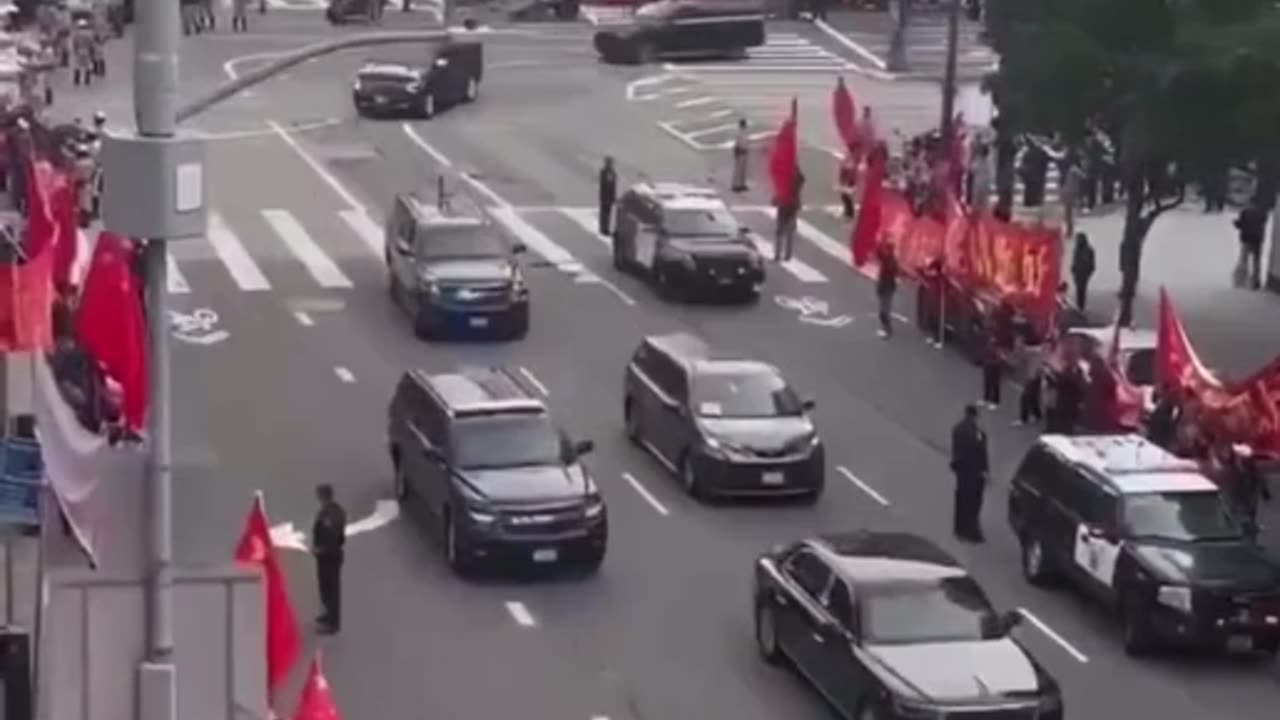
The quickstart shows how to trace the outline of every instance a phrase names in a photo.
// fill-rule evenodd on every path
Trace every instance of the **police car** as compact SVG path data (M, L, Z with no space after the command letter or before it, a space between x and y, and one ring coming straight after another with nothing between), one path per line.
M1045 435L1027 452L1011 483L1008 511L1010 524L1021 543L1023 574L1030 583L1042 586L1058 580L1077 586L1119 617L1126 652L1139 655L1165 643L1236 652L1258 652L1274 657L1280 649L1280 565L1247 537L1240 523L1231 515L1217 486L1200 473L1197 463L1174 456L1140 436L1075 436Z
M622 271L635 273L649 280L666 296L705 294L715 298L756 299L765 280L764 261L748 229L740 225L714 190L679 183L645 182L631 187L619 198L612 244L614 267Z

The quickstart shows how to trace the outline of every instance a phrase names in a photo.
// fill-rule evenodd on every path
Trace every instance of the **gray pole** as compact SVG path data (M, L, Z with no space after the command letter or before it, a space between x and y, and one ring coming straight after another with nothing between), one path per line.
M911 14L911 0L890 0L890 13L894 22L891 29L890 46L888 53L887 68L890 72L899 73L907 72L909 68L906 48L908 28Z
M147 442L150 455L147 471L150 526L148 534L149 562L146 609L147 615L147 661L139 667L139 715L142 720L173 720L176 713L176 678L173 657L172 500L170 402L170 356L167 332L167 238L171 234L147 239L144 252L148 327L149 407ZM150 139L172 139L176 133L180 24L179 3L174 0L138 0L133 80L135 119L139 136Z
M942 112L940 128L944 138L948 137L954 118L954 110L957 92L958 39L961 8L961 0L950 0L948 11L948 28L946 61L942 92Z

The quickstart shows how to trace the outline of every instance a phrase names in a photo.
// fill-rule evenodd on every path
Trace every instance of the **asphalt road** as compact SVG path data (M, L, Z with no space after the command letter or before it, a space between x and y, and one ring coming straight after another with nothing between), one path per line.
M951 353L930 350L908 325L888 343L875 337L871 284L848 267L839 246L848 231L821 206L806 211L797 264L772 270L763 302L752 308L688 307L663 303L642 285L611 270L606 244L582 227L595 193L594 172L604 154L616 155L626 181L647 177L724 182L724 154L700 155L656 127L657 111L625 100L621 88L644 73L599 66L586 51L586 27L544 25L522 34L491 33L486 43L489 68L479 101L426 122L356 121L349 106L347 84L359 55L313 62L210 115L209 128L254 131L214 145L207 177L216 222L207 238L175 246L175 304L186 313L212 309L227 339L208 345L176 343L174 361L178 553L182 563L220 562L229 558L253 490L263 490L273 521L309 525L314 484L331 482L355 519L391 492L384 438L386 404L397 376L407 368L497 363L526 369L546 390L546 401L572 434L597 441L589 464L608 501L612 528L610 552L598 578L462 581L452 578L421 531L403 520L349 541L343 635L322 641L330 677L345 717L408 716L472 720L512 717L632 720L666 718L828 718L830 714L803 683L758 661L753 646L748 588L753 557L762 549L815 532L861 527L906 529L928 535L963 559L1001 606L1025 608L1032 619L1016 633L1063 683L1071 718L1273 718L1280 691L1276 668L1206 659L1129 660L1120 650L1115 629L1071 595L1031 589L1019 576L1016 546L1003 520L1005 482L1032 435L1010 427L1008 410L988 416L996 478L984 515L990 541L981 547L958 546L949 538L950 482L946 468L947 430L978 387L978 373ZM684 329L779 365L802 393L818 397L817 419L828 444L828 492L816 507L702 506L687 499L656 463L630 446L621 433L620 387L625 360L643 334ZM425 190L439 174L471 173L486 190L473 190L532 251L533 327L527 340L511 344L427 345L412 339L407 320L387 302L377 230L394 193ZM315 19L267 17L257 30L273 40L198 38L201 54L184 57L184 70L212 78L233 56L328 31ZM305 619L316 611L310 562L296 552L285 559L295 603ZM809 325L775 299L816 299L853 322L837 329ZM742 221L767 235L770 221L759 190L740 200ZM830 161L816 153L804 157L810 177L824 177ZM290 123L321 118L337 121L308 131L290 131ZM827 183L814 181L814 204L821 204Z

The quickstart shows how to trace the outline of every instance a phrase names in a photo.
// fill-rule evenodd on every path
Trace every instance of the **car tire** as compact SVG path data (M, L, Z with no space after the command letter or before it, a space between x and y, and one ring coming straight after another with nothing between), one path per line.
M674 301L677 297L677 293L668 273L665 269L660 268L655 271L653 276L659 298L666 301Z
M1023 534L1020 544L1021 554L1021 566L1023 575L1029 584L1040 587L1048 585L1052 580L1054 575L1050 561L1045 552L1043 544L1039 539Z
M704 490L698 477L695 471L691 454L686 452L682 458L679 468L680 481L682 486L689 497L699 500L703 499L705 495Z
M618 237L614 235L611 243L613 267L617 271L625 273L628 269L627 263L621 248Z
M857 715L857 720L881 720L882 714L878 707L869 702L861 707Z
M434 94L427 92L423 97L420 103L419 112L420 116L424 119L432 119L436 114L437 108Z
M819 488L800 495L798 499L800 504L806 506L812 506L817 504L821 498L823 493L823 488Z
M755 634L758 651L762 659L770 665L781 665L786 659L777 641L777 622L775 612L764 600L758 600L756 604L755 621Z
M633 444L638 446L642 443L643 431L639 414L634 407L634 400L629 397L624 400L624 424L625 432L629 441Z
M583 573L588 576L593 576L597 574L601 568L606 554L604 549L597 551L592 551L586 559L582 567Z
M468 79L465 91L465 102L473 102L478 98L479 86L479 80L475 76Z
M427 321L425 315L420 311L414 314L413 325L413 330L416 337L421 340L432 340L436 334L433 327Z
M1132 657L1140 657L1149 653L1152 648L1152 640L1150 628L1146 614L1136 601L1125 598L1121 600L1121 618L1123 647L1126 654Z
M443 536L445 560L451 570L456 574L464 577L470 574L472 566L465 554L451 513L446 507L443 517L443 526L442 530Z
M637 63L643 65L652 64L657 58L657 51L655 46L651 43L646 42L637 47L636 52Z
M508 331L505 339L509 341L516 341L524 339L528 334L530 327L530 321L526 318L522 320L514 322Z

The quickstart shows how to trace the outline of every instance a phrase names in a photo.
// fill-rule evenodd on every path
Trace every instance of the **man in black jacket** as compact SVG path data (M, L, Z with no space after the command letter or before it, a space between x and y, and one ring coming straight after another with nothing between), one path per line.
M898 284L899 266L893 246L889 243L882 243L878 251L878 272L876 282L876 293L878 301L878 316L881 326L878 333L881 338L887 339L893 334L892 315L893 300Z
M978 422L978 410L976 405L970 404L965 407L964 416L953 428L952 433L950 466L956 478L954 509L953 531L956 537L969 542L983 542L985 538L981 528L981 512L989 469L987 437Z
M1255 204L1251 204L1241 211L1234 224L1238 231L1240 246L1240 258L1237 270L1237 276L1243 285L1246 281L1251 289L1258 290L1261 286L1261 254L1267 222L1267 211Z
M599 233L604 236L609 236L611 233L613 209L617 196L617 176L612 157L605 157L604 162L599 172L598 182L599 198L599 211L598 225Z
M337 502L331 485L322 484L317 486L316 492L320 505L313 525L312 536L312 552L316 560L318 587L323 612L316 621L322 634L336 634L341 628L341 570L343 562L346 531L346 514L341 505Z
M1075 236L1075 241L1070 269L1074 283L1076 307L1083 312L1086 308L1089 282L1096 270L1096 259L1095 252L1089 241L1086 233L1078 232Z

